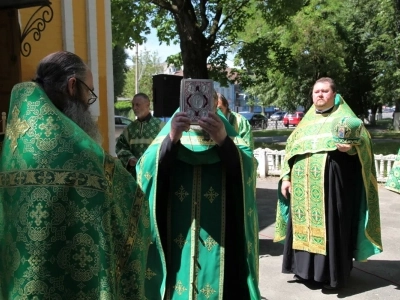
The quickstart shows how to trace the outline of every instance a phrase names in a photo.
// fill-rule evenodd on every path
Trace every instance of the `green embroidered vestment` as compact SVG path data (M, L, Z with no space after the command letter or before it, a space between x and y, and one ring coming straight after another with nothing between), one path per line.
M132 177L118 161L109 155L77 125L57 109L38 85L32 82L15 85L12 92L6 136L0 162L0 289L1 299L99 299L103 300L144 299L144 281L150 230L148 202Z
M327 152L336 150L336 144L332 137L332 122L340 117L357 117L341 97L337 95L335 101L335 108L329 115L315 114L315 106L311 107L300 123L287 140L284 163L278 187L278 202L274 241L283 241L285 237L290 207L292 212L293 234L293 249L301 250L321 254L326 254L326 238L324 196L324 178ZM370 136L366 129L362 127L360 145L353 145L350 155L358 155L362 168L362 174L364 190L359 214L358 233L354 256L355 260L366 260L369 256L382 252L382 247L378 192L375 167ZM280 189L283 179L290 176L292 188L290 202L281 194ZM289 161L293 165L292 170Z
M225 233L225 212L226 201L240 201L243 205L243 216L237 223L244 226L244 237L237 236L238 248L243 248L246 263L248 288L251 299L260 299L258 287L258 220L255 200L254 179L254 158L251 150L237 134L222 115L220 115L230 136L238 147L241 161L242 183L241 188L231 187L240 192L235 199L227 199L225 187L226 174L216 151L214 142L204 140L200 132L189 131L183 133L177 158L170 176L171 182L168 195L157 195L158 165L160 145L170 130L170 122L166 125L139 161L137 168L138 181L150 202L152 238L147 268L146 293L148 299L223 299L223 284L225 259L224 255ZM159 230L156 214L157 201L168 201L167 217L168 227L167 245L162 246ZM167 283L167 271L169 280Z

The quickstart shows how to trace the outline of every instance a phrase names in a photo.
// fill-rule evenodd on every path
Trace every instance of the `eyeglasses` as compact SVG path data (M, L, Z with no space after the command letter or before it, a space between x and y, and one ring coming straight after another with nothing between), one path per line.
M88 99L87 104L90 105L94 103L97 99L98 98L96 94L94 93L92 89L90 89L88 85L83 82L83 81L78 78L75 77L75 79L81 83L90 91L91 95L92 96Z

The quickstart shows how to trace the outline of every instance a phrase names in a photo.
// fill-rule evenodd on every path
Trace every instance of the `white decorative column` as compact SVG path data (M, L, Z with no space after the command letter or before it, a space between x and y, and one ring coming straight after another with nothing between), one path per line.
M111 16L111 4L110 0L104 0L105 21L106 49L106 65L107 91L107 108L108 126L109 148L108 150L111 155L116 156L115 149L115 139L114 102L114 93L113 70L112 47L112 39Z
M92 72L93 76L93 82L95 90L98 91L99 89L99 82L98 59L98 55L97 32L97 17L96 0L86 0L86 11L87 29L87 33L88 65ZM102 99L99 98L96 102L91 105L90 108L91 113L96 121L100 115L100 106L99 104Z
M62 20L63 24L62 28L63 36L63 49L66 51L73 52L73 54L75 50L74 43L74 32L73 11L73 6L72 1L74 0L63 0L61 3L62 7L61 12L62 10Z

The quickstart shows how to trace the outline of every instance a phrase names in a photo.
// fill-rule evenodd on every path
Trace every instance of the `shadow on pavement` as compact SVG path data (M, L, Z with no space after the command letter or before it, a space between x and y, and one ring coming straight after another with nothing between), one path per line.
M355 262L349 281L346 287L332 290L323 288L323 284L318 282L310 281L299 282L295 280L289 280L288 283L293 284L302 284L311 290L321 290L321 293L327 295L337 294L337 298L345 298L350 297L370 291L377 290L377 299L379 299L379 289L387 287L392 287L394 293L398 293L396 290L400 291L400 261L371 260L366 263ZM368 268L362 268L362 266L368 264Z
M283 252L283 244L278 242L273 242L273 240L271 239L259 239L259 252L260 258L262 257L275 256L281 256Z
M260 231L265 228L271 225L275 222L276 215L277 195L277 190L273 189L257 188L256 191L257 206L258 210L259 222L259 227Z
M336 292L338 298L344 298L385 287L393 286L393 293L396 290L400 290L400 261L370 260L364 263L355 262L351 275L348 286Z

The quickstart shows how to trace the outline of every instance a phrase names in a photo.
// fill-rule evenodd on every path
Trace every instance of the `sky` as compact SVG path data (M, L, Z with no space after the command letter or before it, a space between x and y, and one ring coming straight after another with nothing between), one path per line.
M167 57L171 55L176 54L180 51L180 47L179 43L175 45L171 43L169 46L164 43L160 44L156 35L155 29L152 29L150 35L146 36L148 41L143 45L139 45L139 57L142 50L143 52L144 50L152 52L157 52L161 62L165 62ZM126 51L130 57L134 56L137 49L126 49ZM233 60L228 59L227 63L231 68L233 65ZM132 60L128 59L126 64L131 67L133 64Z
M171 55L176 54L180 52L180 48L179 44L175 45L171 43L169 46L164 43L160 44L156 35L156 31L152 28L150 35L146 36L147 37L147 41L144 45L139 45L139 49L138 50L140 56L141 51L145 51L144 50L152 52L157 52L161 62L165 62L167 57ZM131 58L134 54L135 56L136 49L126 49L126 51ZM133 65L132 61L128 59L127 63L129 67Z

